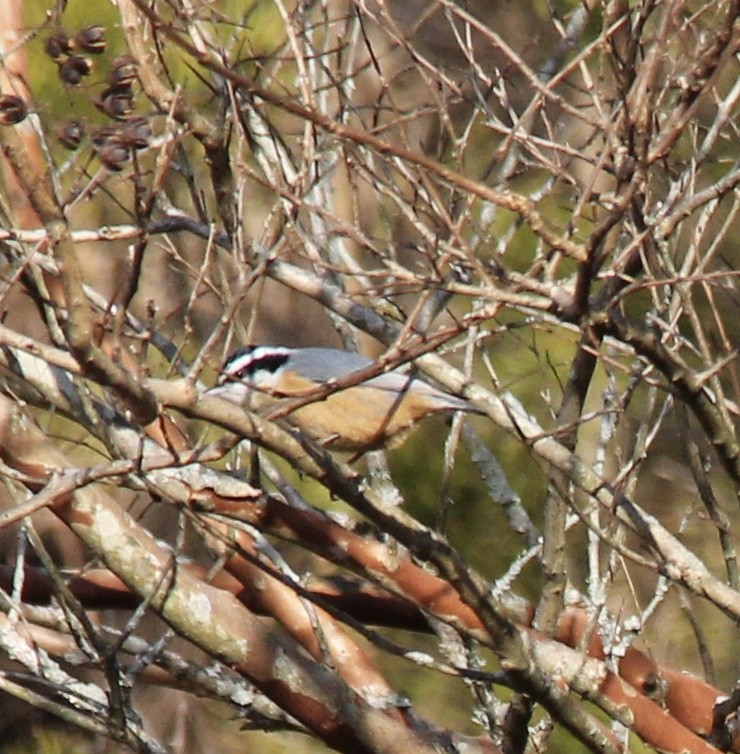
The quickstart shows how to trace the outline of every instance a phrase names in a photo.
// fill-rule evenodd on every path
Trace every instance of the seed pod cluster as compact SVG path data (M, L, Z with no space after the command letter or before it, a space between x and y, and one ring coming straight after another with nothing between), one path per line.
M133 84L137 75L136 64L133 58L127 54L114 59L109 73L106 80L106 87L95 101L95 106L113 119L125 121L133 114L134 100Z
M151 128L146 118L136 117L127 120L122 123L109 124L97 130L91 137L94 148L98 157L109 169L117 171L121 170L123 165L130 157L132 151L144 149L148 146L152 136Z
M147 147L152 137L151 127L146 119L133 114L135 101L133 86L137 78L137 63L129 54L114 58L106 80L106 85L95 102L96 107L116 122L100 129L94 134L92 139L98 157L109 169L120 170L123 164L130 158L132 150L139 150Z
M152 138L152 131L148 119L135 115L135 95L134 86L138 78L136 61L131 55L122 55L113 59L102 90L92 98L94 106L110 120L106 124L93 130L90 136L91 146L99 160L110 170L119 171L130 158L134 150L146 149ZM100 55L106 51L105 29L98 25L89 25L72 35L60 28L45 40L45 52L57 64L62 82L74 88L92 71L92 62L87 55ZM87 130L84 121L73 119L62 124L57 131L57 138L64 147L73 150L77 149L82 145Z
M107 46L104 27L94 24L82 28L73 36L61 29L54 32L45 41L44 50L49 57L57 63L60 78L66 85L74 87L79 85L85 77L91 73L93 66L92 62L85 54L99 55L103 53Z
M101 162L111 170L120 171L123 165L129 158L130 154L130 150L128 146L120 141L118 129L114 126L104 126L92 135L92 141L96 153Z

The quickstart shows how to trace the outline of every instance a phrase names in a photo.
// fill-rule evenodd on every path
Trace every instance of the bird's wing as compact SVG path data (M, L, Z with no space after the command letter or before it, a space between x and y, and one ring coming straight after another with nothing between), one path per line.
M347 376L371 366L374 362L370 359L355 353L337 349L316 347L296 350L292 356L296 369L305 377L313 381L323 382ZM361 384L387 391L396 395L413 389L417 393L421 391L426 394L427 398L441 410L460 410L475 411L471 405L465 400L436 389L420 378L400 371L391 371L369 379Z
M296 349L291 354L291 361L296 370L303 376L312 381L319 382L326 382L366 368L372 364L372 360L355 353L332 348L310 347L311 348Z

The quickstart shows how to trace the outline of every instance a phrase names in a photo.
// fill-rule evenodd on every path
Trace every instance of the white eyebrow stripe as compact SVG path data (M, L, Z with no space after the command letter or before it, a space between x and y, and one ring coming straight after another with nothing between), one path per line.
M289 355L290 351L288 348L281 346L256 346L247 356L251 357L251 360L258 361L271 356L285 356Z
M274 347L266 346L258 346L245 353L240 354L226 364L224 370L224 374L233 375L245 371L253 373L261 369L260 362L265 363L264 370L273 372L286 361L290 353L289 349L279 346ZM276 359L283 363L275 364Z

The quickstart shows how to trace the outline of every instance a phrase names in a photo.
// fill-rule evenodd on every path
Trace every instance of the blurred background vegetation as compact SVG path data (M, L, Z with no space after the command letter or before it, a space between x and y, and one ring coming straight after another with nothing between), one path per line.
M143 224L185 214L199 225L199 232L151 233L128 311L145 323L140 339L127 337L146 374L174 378L176 369L144 337L153 330L170 340L181 364L194 360L215 330L222 332L200 376L210 386L226 351L237 342L356 347L373 357L384 351L378 341L350 327L324 304L266 274L248 278L269 254L336 284L345 294L397 324L421 321L420 310L432 311L428 331L455 326L500 290L537 299L541 307L508 304L477 324L472 380L498 394L507 393L556 438L563 395L583 340L582 324L557 306L572 295L582 264L552 252L526 219L414 164L326 132L232 84L162 33L145 38L186 107L222 132L235 192L226 208L194 121L171 114L138 78L132 85L132 109L119 121L101 109L100 98L132 42L118 3L73 1L22 3L23 28L16 30L27 67L28 103L72 231ZM153 3L172 28L242 77L411 153L422 153L481 185L530 197L547 226L578 245L587 245L628 186L615 162L623 149L637 165L640 145L623 141L614 46L623 41L604 19L617 3L491 2L257 2ZM577 454L612 479L634 462L624 489L722 578L727 578L714 524L705 513L687 462L687 438L711 445L695 420L688 428L666 400L665 381L630 350L608 341L595 347L599 355L577 422ZM696 374L714 369L738 344L736 188L720 195L712 213L699 203L657 251L643 250L644 266L618 293L620 310L635 323L660 323ZM447 481L443 462L450 424L435 419L424 424L403 447L389 452L390 471L410 515L434 529L446 505L445 534L472 567L489 579L500 578L524 547L462 446ZM686 170L717 120L718 102L736 103L737 53L722 56L712 82L666 155L646 167L639 190L643 221L652 222L668 205L737 173L737 121L727 117L718 138L692 171ZM623 4L634 22L642 16L636 61L660 67L649 97L656 143L681 100L693 57L730 12L727 3L681 2L661 13L652 2ZM135 707L169 751L326 751L307 736L241 730L233 709L174 690L134 688ZM697 648L696 626L700 626L717 689L729 689L739 673L737 623L711 605L674 587L640 630L637 645L659 664L705 676L708 668ZM386 655L368 646L391 684L437 725L474 735L482 731L473 719L478 701L463 682ZM545 529L544 510L554 492L549 468L527 442L482 417L469 422L495 456L536 527ZM2 696L0 752L124 751L120 744L65 729ZM103 233L76 246L86 281L110 305L120 301L132 278L132 237L106 238ZM65 84L46 48L50 34L93 26L105 29L106 48L77 85ZM657 575L603 548L599 556L619 567L609 578L607 608L620 620L640 612L655 593ZM21 286L10 286L18 264L7 255L2 316L5 326L48 343L47 324L39 307ZM644 231L631 209L620 216L589 288L592 300L624 271L621 265ZM39 406L34 413L51 438L85 466L107 452L78 426ZM154 504L148 494L122 487L117 498L153 532L173 543L181 523L177 507ZM104 163L92 137L139 116L149 125L145 148L127 151L120 163ZM58 563L77 568L94 557L43 510L36 523ZM576 525L566 540L569 583L586 595L590 573L585 527ZM282 472L311 505L350 514L350 509L327 489L276 459ZM713 458L711 481L735 543L739 522L736 488ZM516 592L536 604L543 590L543 570L535 558L515 581ZM293 545L283 554L299 573L330 573L334 566ZM384 634L407 647L435 654L438 638L390 628ZM718 371L737 424L737 367L728 360ZM270 137L250 136L238 109L259 111ZM84 125L85 137L70 151L57 137L71 121ZM3 226L19 227L12 186L5 185ZM10 566L17 554L18 531L6 527L0 545ZM578 745L561 731L547 744L550 751L575 751ZM718 364L707 363L697 341L699 321ZM204 423L181 423L199 441L216 435ZM449 362L462 367L466 333L461 329ZM264 167L269 142L292 157ZM102 610L97 620L123 626L128 615ZM655 427L644 453L633 454L636 437ZM140 628L154 639L163 626L151 615ZM603 441L605 406L614 413L614 433ZM204 546L193 536L185 550L203 557ZM666 14L674 14L672 38L662 38ZM691 298L690 314L673 307L682 296ZM116 329L110 312L100 314L105 329ZM463 22L469 16L501 41ZM626 543L641 553L648 550L632 536ZM689 266L691 252L710 261ZM492 652L480 650L490 667L496 667ZM572 503L585 495L571 486ZM444 292L436 310L429 301ZM538 99L538 86L553 93Z

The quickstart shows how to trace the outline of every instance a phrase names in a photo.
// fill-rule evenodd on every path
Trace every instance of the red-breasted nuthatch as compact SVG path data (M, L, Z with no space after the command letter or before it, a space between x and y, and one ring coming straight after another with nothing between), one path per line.
M434 388L414 375L395 370L362 380L359 374L357 384L352 383L352 374L372 367L374 362L358 354L337 349L313 347L293 349L279 346L248 346L237 349L225 361L217 387L210 392L254 411L268 414L301 398L307 399L284 417L287 421L308 436L335 450L360 452L396 444L402 441L421 419L430 415L461 411L481 413L465 400ZM342 383L337 390L325 391L338 381Z

